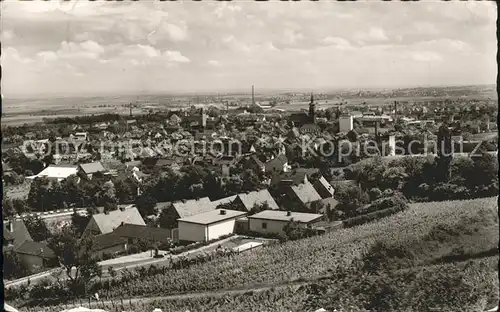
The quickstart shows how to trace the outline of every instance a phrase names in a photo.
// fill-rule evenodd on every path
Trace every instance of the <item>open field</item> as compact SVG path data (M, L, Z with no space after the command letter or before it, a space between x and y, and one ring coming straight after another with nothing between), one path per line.
M202 302L211 302L212 310L225 311L246 311L241 307L251 303L256 310L275 310L277 300L283 300L283 306L290 306L299 297L306 310L337 304L337 309L352 304L357 308L347 311L359 311L378 300L383 300L384 311L429 311L429 305L440 301L435 296L446 298L443 311L457 311L457 307L467 307L464 311L481 311L489 304L498 300L497 262L498 258L498 214L497 197L471 200L412 204L409 210L376 222L311 238L258 249L228 258L224 258L178 270L172 270L165 274L137 277L142 282L120 283L111 286L95 285L91 291L99 292L106 300L150 297L243 289L251 290L268 285L275 287L296 281L313 281L316 288L315 300L320 306L310 306L311 292L315 289L303 288L299 292L271 290L264 294L267 299L252 293L238 299L188 301L160 302L160 307L170 311L184 311L188 307L200 311ZM387 292L385 299L377 299L377 291Z

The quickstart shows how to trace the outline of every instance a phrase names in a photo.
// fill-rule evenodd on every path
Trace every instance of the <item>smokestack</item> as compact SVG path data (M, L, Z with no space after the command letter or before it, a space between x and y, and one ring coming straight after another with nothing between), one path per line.
M254 90L254 85L252 85L252 105L255 105Z
M394 122L396 122L397 118L397 109L398 103L396 100L394 103Z

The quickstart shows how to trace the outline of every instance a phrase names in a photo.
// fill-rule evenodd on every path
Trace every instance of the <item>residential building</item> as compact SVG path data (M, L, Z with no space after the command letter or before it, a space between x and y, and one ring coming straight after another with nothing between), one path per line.
M129 224L122 224L112 232L116 235L125 239L127 243L128 249L132 245L139 246L142 242L146 242L149 244L156 244L158 245L167 244L173 239L172 230L163 228L146 226L145 225Z
M106 234L112 232L119 226L123 223L142 225L145 225L145 223L139 212L134 206L130 208L125 208L112 211L105 213L94 214L90 220L82 235L82 236Z
M93 175L96 173L106 173L107 171L104 167L100 161L96 162L88 163L84 164L80 164L78 167L78 172L80 176L81 177L86 179L91 180Z
M323 214L317 214L285 211L267 210L247 217L248 219L248 227L250 231L265 234L269 234L273 233L278 234L285 234L283 229L288 223L292 221L296 222L298 227L305 228L310 228L315 223L320 222L323 218Z
M279 207L267 189L262 190L240 194L239 193L233 203L234 206L243 211L249 212L256 206L260 206L266 203L269 207L269 209L275 210L279 210Z
M33 241L33 240L23 220L21 219L12 219L7 221L4 220L4 237L3 246L6 247L11 246L16 248L23 244L26 241Z
M57 258L53 250L48 247L45 243L30 241L26 241L14 250L15 251L24 267L32 273L36 272L46 267L51 267L57 265Z
M306 183L312 175L317 173L320 171L316 168L298 168L291 171L287 172L280 175L273 176L271 180L272 185L280 184L285 185L296 185Z
M186 218L194 215L203 213L215 210L214 206L208 197L203 197L205 198L198 199L179 201L176 202L163 204L164 203L158 203L156 207L163 206L159 208L164 212L165 220L168 225L169 226L165 226L170 229L174 229L178 227L177 219Z
M70 138L72 138L76 140L82 141L86 141L88 138L88 133L86 132L76 132L75 134L70 136Z
M127 250L127 239L119 236L113 232L92 236L92 244L90 252L93 258L97 259L101 259L105 258L105 255L109 257L111 256L125 253Z
M306 182L298 185L290 185L287 190L285 197L286 207L290 210L301 210L310 206L311 203L322 199L321 197L310 182Z
M222 175L227 176L231 175L230 174L230 169L234 167L237 163L237 159L233 156L223 156L215 159L213 164L221 171Z
M278 173L287 172L290 170L290 166L288 164L288 159L285 155L281 154L266 163L265 164L265 172L270 173Z
M265 172L265 164L255 155L248 155L243 157L238 161L238 165L246 169L251 169L255 171L256 172Z
M342 115L344 116L339 116L339 132L346 133L352 130L353 130L354 125L353 120L354 120L352 115Z
M313 185L315 189L318 193L323 199L333 197L334 195L334 189L332 185L322 176L319 179L313 182Z
M234 195L227 197L213 201L212 200L212 205L216 208L220 205L232 203L237 197L237 195Z
M235 229L235 223L236 219L246 216L246 212L222 209L215 210L183 218L177 220L179 227L179 241L184 242L192 242L207 241L216 239L222 236L234 233Z

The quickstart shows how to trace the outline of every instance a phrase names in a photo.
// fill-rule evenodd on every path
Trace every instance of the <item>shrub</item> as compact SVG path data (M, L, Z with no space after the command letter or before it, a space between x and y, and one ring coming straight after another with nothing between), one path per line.
M352 227L358 225L364 224L372 221L380 219L405 210L409 206L405 205L403 206L396 206L389 208L381 210L376 211L345 220L343 221L344 227Z
M368 193L371 201L378 199L382 196L382 191L378 188L371 188Z

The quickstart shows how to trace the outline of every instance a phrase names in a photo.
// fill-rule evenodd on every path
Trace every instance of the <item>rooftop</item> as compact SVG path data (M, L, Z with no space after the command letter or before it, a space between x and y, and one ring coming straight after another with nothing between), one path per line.
M229 219L236 218L243 216L246 216L246 212L222 209L218 209L208 212L199 214L184 218L178 219L179 222L183 222L201 224L206 225L211 224ZM226 214L221 214L223 210Z
M48 247L47 244L39 242L30 241L26 241L16 249L17 254L18 253L30 255L39 256L46 259L51 259L56 257L56 256L53 250Z
M123 210L123 211L119 209L105 213L94 214L92 217L95 221L102 233L103 234L111 232L116 228L121 225L122 222L131 224L146 225L140 214L137 208L129 208Z
M212 203L208 197L204 197L197 200L192 199L194 200L179 201L172 203L173 207L177 212L180 218L184 218L214 210L215 208Z
M323 217L323 214L302 213L298 212L292 212L272 210L266 210L248 217L248 219L263 219L267 220L286 221L296 221L302 223L308 223L314 221Z
M67 165L50 165L38 174L33 176L28 177L29 179L33 179L37 177L44 177L51 178L64 179L72 175L76 175L77 173L77 166Z
M264 190L255 191L247 193L238 194L238 197L241 201L247 210L249 211L256 205L261 205L267 202L270 209L279 209L277 204L267 189L262 189Z
M102 172L106 171L101 162L91 162L93 163L80 164L80 168L87 174L90 174L98 172Z
M306 204L315 201L320 200L322 199L320 195L317 192L311 183L308 182L297 185L292 185L291 188L294 193L295 193L302 203Z

